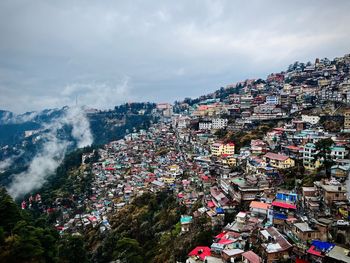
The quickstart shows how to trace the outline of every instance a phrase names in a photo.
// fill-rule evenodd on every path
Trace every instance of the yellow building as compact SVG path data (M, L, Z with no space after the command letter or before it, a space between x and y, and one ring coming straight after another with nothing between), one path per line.
M162 181L166 184L173 184L175 182L175 178L173 177L162 177Z
M350 109L346 109L348 110L345 110L344 115L344 129L346 130L350 130Z
M331 82L327 79L320 79L322 80L318 80L318 86L322 87L323 86L328 86L330 83Z
M222 155L222 164L230 166L235 166L236 164L236 158L233 157L233 155L228 156Z
M295 161L288 156L280 154L272 153L270 152L264 155L264 161L271 166L276 168L283 169L284 169L296 166L295 165Z
M211 151L212 155L217 156L225 155L229 156L230 155L234 155L235 151L235 147L234 143L229 143L225 144L221 143L213 143L211 146Z
M321 166L321 162L317 159L316 161L315 159L316 153L317 155L316 145L312 143L308 143L304 145L303 156L303 165L305 169L309 170L313 170L317 169Z

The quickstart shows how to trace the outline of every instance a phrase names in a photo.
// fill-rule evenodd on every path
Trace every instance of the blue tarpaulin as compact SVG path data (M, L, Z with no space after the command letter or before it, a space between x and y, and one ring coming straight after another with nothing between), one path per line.
M279 219L285 220L289 217L288 216L280 213L276 213L276 211L273 215L274 218Z
M320 241L318 240L314 240L313 242L312 240L312 245L315 246L316 249L320 251L327 251L335 246L334 245L334 244L327 242Z
M216 213L219 214L224 214L224 209L220 207L217 207L216 209Z

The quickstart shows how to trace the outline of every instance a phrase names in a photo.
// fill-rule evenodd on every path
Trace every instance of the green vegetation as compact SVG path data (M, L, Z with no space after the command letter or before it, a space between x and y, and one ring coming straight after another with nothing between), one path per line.
M251 140L259 139L263 139L264 135L265 137L266 132L270 131L274 126L274 124L272 123L266 123L268 124L264 124L260 125L253 129L245 131L240 131L234 132L221 129L216 132L215 135L217 135L219 139L223 140L226 142L234 142L236 147L236 151L239 151L240 148L250 146Z
M36 222L27 214L22 212L7 193L5 189L0 189L0 211L1 215L0 222L0 262L57 262L57 251L58 233L52 228L38 226Z
M105 238L98 241L93 238L89 241L91 248L96 247L96 242L100 244L97 248L92 257L92 261L97 262L107 262L119 259L123 262L157 262L162 263L167 262L184 261L189 251L194 247L198 245L209 245L213 235L212 229L210 224L205 217L195 218L191 230L185 234L181 234L180 215L186 212L186 207L179 206L171 193L165 192L161 192L156 194L147 193L135 199L132 203L121 210L115 215L111 222L113 230Z
M334 163L334 162L331 157L331 148L334 144L334 141L330 138L325 138L327 139L322 139L316 142L316 149L318 152L315 157L315 160L320 159L318 160L322 160L322 164L321 169L325 169L326 175L329 179L331 175L331 168Z
M36 210L34 204L32 210L20 210L4 188L0 188L0 262L62 262L66 263L73 262L87 262L88 260L84 239L78 236L64 236L60 238L57 231L53 227L53 222L55 222L55 214L48 215L43 214ZM43 203L51 204L54 199L59 195L64 194L68 195L70 191L79 189L85 193L89 187L88 177L83 180L78 180L70 176L73 171L77 171L81 163L81 157L84 152L90 152L94 149L91 147L75 151L66 156L62 164L57 170L56 175L50 178L42 190ZM99 157L95 155L89 161L94 161Z

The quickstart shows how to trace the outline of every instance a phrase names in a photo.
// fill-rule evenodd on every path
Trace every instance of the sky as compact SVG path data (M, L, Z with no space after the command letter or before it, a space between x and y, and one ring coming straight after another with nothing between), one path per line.
M170 102L188 97L195 97L212 92L222 86L250 78L265 78L269 73L282 71L295 61L305 62L324 57L332 58L350 53L350 1L344 0L273 1L269 0L215 1L202 0L152 1L95 1L71 0L67 1L1 0L0 8L0 109L20 112L75 105L77 99L79 105L102 109L108 109L125 102L141 101Z

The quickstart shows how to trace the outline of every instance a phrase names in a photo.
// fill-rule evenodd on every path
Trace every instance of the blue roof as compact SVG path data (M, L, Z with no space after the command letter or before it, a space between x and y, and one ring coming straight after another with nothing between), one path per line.
M224 214L224 209L220 207L217 207L216 209L216 213L219 214Z
M313 242L312 240L312 245L315 246L316 249L322 251L328 251L328 250L333 248L335 245L333 243L325 242L318 240L314 240Z
M190 223L192 220L192 216L182 216L180 220L181 223Z
M274 218L279 219L286 220L288 218L287 215L282 214L278 213L275 212L273 215Z

